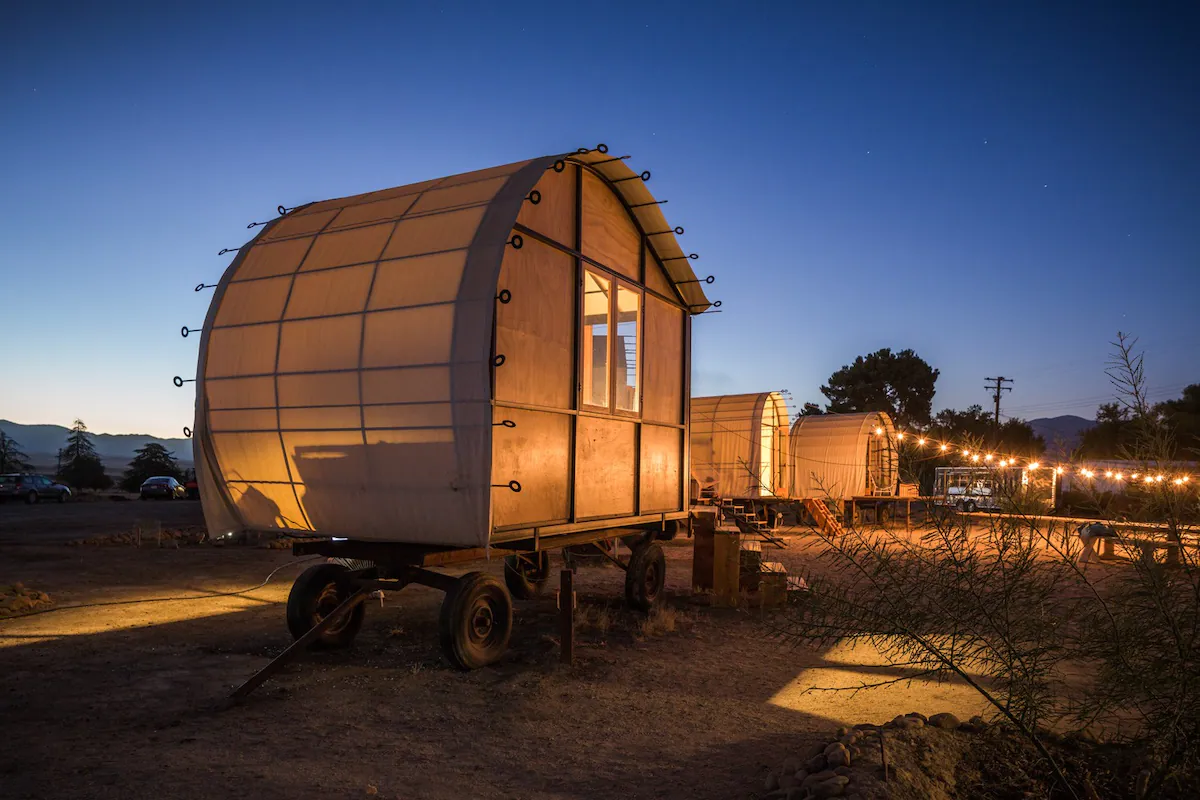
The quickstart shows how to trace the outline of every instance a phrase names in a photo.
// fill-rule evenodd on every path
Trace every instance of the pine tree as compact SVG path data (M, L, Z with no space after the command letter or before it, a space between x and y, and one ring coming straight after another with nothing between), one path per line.
M23 472L33 469L26 454L22 451L19 443L0 430L0 473Z
M106 473L85 424L76 419L67 438L67 445L58 452L59 464L58 477L67 484L80 489L108 489L112 484L112 480Z
M135 457L130 463L119 486L126 491L136 492L147 478L163 476L182 480L182 473L172 453L159 443L149 443L135 452Z

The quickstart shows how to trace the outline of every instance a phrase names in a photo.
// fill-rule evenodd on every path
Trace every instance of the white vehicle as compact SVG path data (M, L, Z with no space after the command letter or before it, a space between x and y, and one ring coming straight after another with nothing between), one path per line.
M937 505L950 506L967 513L979 510L995 511L1002 508L1006 500L1010 498L1021 488L1021 471L1002 468L957 467L938 467L935 474L933 496Z

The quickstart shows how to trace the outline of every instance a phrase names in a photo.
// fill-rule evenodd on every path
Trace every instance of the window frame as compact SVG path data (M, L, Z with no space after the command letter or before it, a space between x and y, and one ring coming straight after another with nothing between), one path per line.
M617 277L612 295L613 341L612 348L610 376L611 394L611 412L616 416L637 419L641 419L643 404L643 333L645 310L645 290L635 282ZM621 287L638 296L638 306L635 339L636 399L636 408L631 410L618 408L616 400L617 390L617 366L615 358L619 309L617 303Z
M576 329L578 358L576 379L577 393L577 408L582 411L630 419L641 419L644 406L643 386L644 380L643 349L646 289L637 282L602 266L583 260L579 286L580 317ZM599 405L588 402L585 390L584 372L587 361L585 354L588 341L584 334L587 275L589 271L609 282L608 332L606 346L607 368L607 405ZM616 350L618 315L617 297L622 288L636 295L638 299L638 311L636 341L637 410L617 409L617 377Z
M615 396L612 384L613 379L614 327L614 300L616 292L616 282L612 273L585 262L580 278L579 291L580 315L576 330L578 352L576 381L577 387L577 407L582 410L605 411L611 413L614 406ZM588 360L586 354L592 340L585 336L587 276L588 271L608 281L608 300L606 346L606 358L607 382L604 405L588 402L588 394L585 390L585 371Z

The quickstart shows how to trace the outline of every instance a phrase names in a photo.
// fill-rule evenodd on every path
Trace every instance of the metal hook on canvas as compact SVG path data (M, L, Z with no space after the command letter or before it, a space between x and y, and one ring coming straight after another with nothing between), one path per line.
M705 278L701 279L692 279L688 280L676 281L675 283L679 284L694 283L699 283L712 284L715 280L715 276L711 275Z
M179 376L174 376L173 381L174 385L181 388L185 383L190 382L195 382L195 379L184 379Z
M674 260L695 260L699 258L698 254L694 253L676 257L664 258L659 260L664 261L664 262Z
M516 428L516 423L512 420L506 419L499 422L494 422L492 426L502 426L508 428Z
M563 159L557 159L553 164L551 168L554 171L560 173L564 171L566 164Z
M632 209L636 208L655 205L660 205L665 204L669 202L668 200L658 200L641 203L632 204L628 207Z
M722 305L722 301L718 300L710 304L710 308L718 308ZM702 304L696 304L689 306L689 308L696 307ZM700 312L703 313L709 313L707 312Z
M185 426L183 429L183 433L186 438L192 438L192 431L189 427Z
M201 329L191 329L186 325L181 328L181 334L183 338L187 338L190 333L201 332Z
M280 216L284 216L293 211L300 207L299 206L289 208L282 205L278 205L277 210Z
M537 205L541 203L542 196L539 190L534 189L526 196L526 200L527 200L533 205Z
M512 480L504 484L493 484L492 488L507 488L516 493L521 493L521 485L517 480Z
M615 183L639 179L643 182L648 182L651 176L650 170L645 170L638 175L630 176L625 178L615 179L610 182Z
M659 231L646 234L648 236L653 236L671 234L680 235L684 235L684 228L680 226L676 226L675 228L664 231Z
M247 229L253 229L254 227L267 225L269 221L265 222L253 222L247 225Z
M505 244L511 245L514 249L521 249L523 246L523 237L519 234L514 234Z
M216 285L210 285L202 283L196 286L194 290L195 292L199 292L205 289L210 288L216 288Z
M495 298L502 304L507 304L512 300L512 295L510 291L506 289L502 289Z
M622 155L624 156L614 157L597 161L590 163L593 167L616 162L630 159L631 155Z
M219 251L217 255L222 256L227 253L232 252L237 252L242 248L225 248Z
M493 359L493 366L498 367L502 366L506 362L506 357L502 354L497 354Z

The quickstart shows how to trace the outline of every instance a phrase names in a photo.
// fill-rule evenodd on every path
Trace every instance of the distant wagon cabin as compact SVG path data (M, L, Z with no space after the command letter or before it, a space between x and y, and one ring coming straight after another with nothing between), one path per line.
M800 416L792 427L789 438L791 469L790 496L797 499L827 499L846 500L857 497L883 497L896 495L898 490L898 453L893 444L896 431L889 415L882 412L865 413L817 414Z
M789 488L788 453L788 435L789 413L783 396L777 392L692 398L690 431L692 494L696 498L752 499L786 497Z
M507 552L519 586L545 579L545 549L612 535L611 529L642 535L646 561L662 563L654 538L669 537L686 517L691 316L710 304L646 183L622 161L595 150L538 159L300 207L271 222L239 252L219 282L203 330L198 364L195 436L198 476L206 519L214 536L236 531L284 531L319 537L319 553L371 560L371 576L434 584L457 596L444 575L429 575L426 565L480 557L495 547ZM443 638L451 658L466 667L494 660L494 648L479 660ZM308 610L333 579L320 578L298 604ZM289 602L289 624L299 636L325 617L315 611L295 625ZM471 629L461 610L443 608L443 622ZM644 602L655 586L629 589Z

